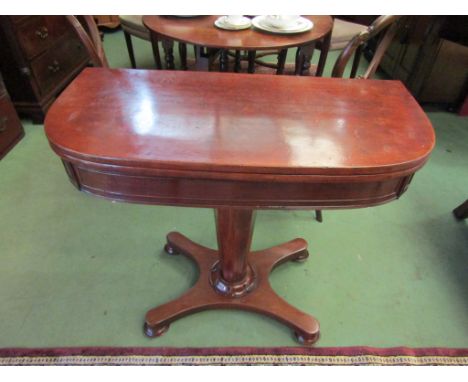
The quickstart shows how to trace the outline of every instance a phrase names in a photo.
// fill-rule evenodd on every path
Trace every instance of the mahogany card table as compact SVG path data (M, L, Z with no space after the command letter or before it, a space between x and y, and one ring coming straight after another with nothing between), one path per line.
M169 255L183 254L195 261L199 269L199 279L192 288L179 298L147 312L144 327L146 335L153 337L165 333L171 322L189 314L208 309L243 309L272 317L291 327L300 343L312 345L319 337L319 323L314 317L293 307L275 293L268 281L271 270L285 261L305 261L308 256L306 241L300 238L262 250L250 251L256 209L318 209L370 207L397 199L405 192L414 173L424 165L435 143L433 128L423 111L401 83L393 81L198 72L185 72L87 68L70 85L54 103L46 117L45 128L51 147L62 160L70 180L79 190L113 200L139 203L214 208L218 249L207 248L193 242L178 232L168 233L165 249Z

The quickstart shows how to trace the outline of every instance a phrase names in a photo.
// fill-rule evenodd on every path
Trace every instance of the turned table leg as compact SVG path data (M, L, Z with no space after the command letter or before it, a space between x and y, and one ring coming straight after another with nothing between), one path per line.
M220 56L219 60L220 70L222 72L227 72L228 70L228 50L226 49L222 49L220 52Z
M174 57L173 53L174 41L166 39L163 39L162 42L163 49L165 53L165 55L166 69L170 70L174 70L175 68Z
M166 252L172 255L183 254L195 261L199 269L199 278L193 287L179 298L148 311L145 320L145 334L151 337L160 336L167 331L171 322L190 314L209 309L240 309L267 315L278 320L293 329L298 341L304 344L313 344L319 337L319 324L315 318L293 307L276 294L269 284L269 276L273 268L288 260L303 261L308 258L307 243L302 239L295 239L288 242L265 250L250 252L254 223L254 211L249 209L231 208L218 208L215 215L216 219L218 246L218 251L198 245L179 233L173 232L167 235Z
M296 54L295 75L307 75L309 71L311 65L311 61L315 48L315 41L309 44L298 48Z
M284 69L286 61L288 50L289 49L284 49L280 51L277 58L277 69L276 74L280 75L284 73Z

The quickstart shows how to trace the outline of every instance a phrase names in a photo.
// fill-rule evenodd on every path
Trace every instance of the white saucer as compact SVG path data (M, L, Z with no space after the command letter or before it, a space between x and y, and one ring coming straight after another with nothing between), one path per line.
M214 23L218 28L228 30L241 30L250 28L252 23L250 19L246 17L243 17L243 22L245 23L238 25L234 25L227 22L227 16L223 16L216 19Z
M268 32L280 34L289 34L302 33L311 30L313 27L313 22L303 17L298 18L297 22L290 26L286 28L278 28L268 23L267 15L256 16L253 20L252 18L252 23L254 27Z

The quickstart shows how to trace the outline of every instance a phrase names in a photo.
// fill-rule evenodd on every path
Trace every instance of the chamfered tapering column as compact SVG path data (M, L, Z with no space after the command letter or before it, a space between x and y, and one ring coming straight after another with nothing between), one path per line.
M211 282L213 286L219 293L233 297L238 297L247 293L254 287L256 279L253 270L246 260L249 253L253 232L255 216L255 212L250 209L219 208L215 210L215 214L217 233L219 260L212 269Z

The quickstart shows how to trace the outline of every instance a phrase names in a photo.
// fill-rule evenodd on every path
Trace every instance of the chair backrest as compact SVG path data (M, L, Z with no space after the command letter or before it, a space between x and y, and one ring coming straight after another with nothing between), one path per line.
M76 35L81 41L88 52L93 66L102 67L107 67L109 66L105 55L99 31L93 17L91 16L66 16L66 18Z
M364 31L355 36L342 51L335 64L332 73L332 77L343 77L344 72L347 64L354 53L356 59L358 60L363 46L372 38L384 32L385 32L379 41L373 57L365 73L360 78L366 79L370 77L375 73L386 50L390 44L398 29L402 16L392 16L387 15L379 17ZM357 62L355 62L353 66L357 67Z

